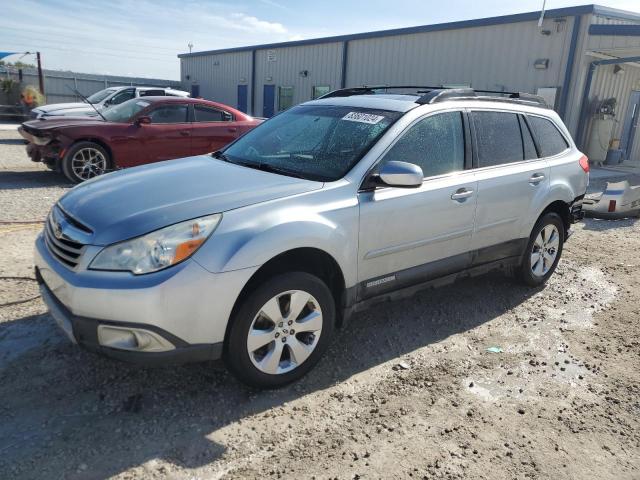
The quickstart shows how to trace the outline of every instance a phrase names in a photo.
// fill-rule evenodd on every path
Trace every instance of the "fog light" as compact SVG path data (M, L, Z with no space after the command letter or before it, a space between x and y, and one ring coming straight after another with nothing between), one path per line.
M174 345L156 333L143 329L105 325L98 325L98 340L100 345L106 347L124 350L146 352L163 352L175 349Z

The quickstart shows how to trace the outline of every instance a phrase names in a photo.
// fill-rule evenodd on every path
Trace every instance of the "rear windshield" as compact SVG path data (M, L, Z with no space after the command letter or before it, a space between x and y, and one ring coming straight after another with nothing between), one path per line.
M256 168L270 169L281 173L319 181L332 181L342 178L362 157L380 137L403 113L397 112L338 106L303 105L289 109L257 127L224 150L224 155L228 161Z

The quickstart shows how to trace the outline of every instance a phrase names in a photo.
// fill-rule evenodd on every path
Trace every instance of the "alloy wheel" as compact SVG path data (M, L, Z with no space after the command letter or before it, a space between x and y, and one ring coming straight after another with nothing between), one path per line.
M264 373L274 375L290 372L307 360L318 344L323 324L322 312L318 301L310 293L300 290L291 290L276 295L264 304L252 321L247 338L247 351L254 366Z
M103 153L97 149L89 147L78 150L73 156L71 162L72 171L77 177L83 180L87 180L100 175L104 174L107 168L107 161Z
M533 244L530 261L532 273L537 277L542 277L547 274L554 264L558 255L560 240L560 234L556 226L552 224L548 224L540 231Z

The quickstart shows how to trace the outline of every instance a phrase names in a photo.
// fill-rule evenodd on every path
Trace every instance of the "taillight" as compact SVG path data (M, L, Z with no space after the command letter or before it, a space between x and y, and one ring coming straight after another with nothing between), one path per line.
M580 158L579 163L580 167L584 170L585 173L589 173L590 169L588 157L585 155L584 155Z
M610 200L609 203L608 212L615 212L616 210L616 200Z

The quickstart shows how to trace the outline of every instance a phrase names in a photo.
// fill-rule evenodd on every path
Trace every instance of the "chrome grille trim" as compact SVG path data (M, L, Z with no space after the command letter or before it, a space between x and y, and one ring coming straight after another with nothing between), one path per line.
M85 249L85 245L81 243L70 240L64 237L64 232L63 230L62 235L55 236L56 228L65 230L65 224L56 226L54 223L54 215L59 215L59 212L53 213L53 209L45 223L44 234L43 236L47 247L51 254L63 265L71 269L75 269L79 263L82 255Z

